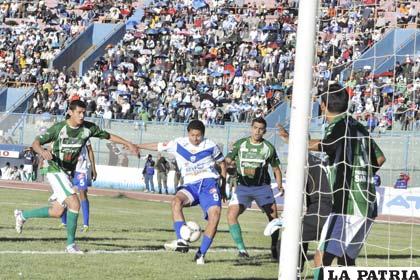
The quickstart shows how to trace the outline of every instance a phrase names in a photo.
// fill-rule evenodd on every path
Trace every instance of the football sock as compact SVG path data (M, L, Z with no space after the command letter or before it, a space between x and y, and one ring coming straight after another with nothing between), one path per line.
M177 239L182 239L181 236L180 231L181 227L186 223L183 221L175 221L173 225L176 235Z
M67 209L65 209L61 217L62 224L65 224L66 226L67 222Z
M279 236L279 230L276 230L271 236L271 245L272 247L276 247L277 245L278 240Z
M200 251L202 255L205 255L210 246L211 246L213 239L209 237L206 235L204 235L202 241L200 248Z
M22 212L22 217L26 220L30 218L46 218L50 217L49 214L49 207L42 207L44 208L40 208L31 210L27 210Z
M83 216L83 224L87 226L89 226L89 215L90 211L89 210L89 200L85 199L87 200L82 200L81 203L82 210Z
M319 267L317 268L315 268L314 271L313 276L315 277L312 279L317 280L321 280L323 279L319 277L323 277L322 273L321 272L322 269Z
M229 230L232 237L239 251L245 251L245 245L242 237L241 228L239 224L234 224L229 226Z
M67 226L67 245L71 245L72 244L75 242L75 235L77 226L78 212L68 209L67 214L68 221Z

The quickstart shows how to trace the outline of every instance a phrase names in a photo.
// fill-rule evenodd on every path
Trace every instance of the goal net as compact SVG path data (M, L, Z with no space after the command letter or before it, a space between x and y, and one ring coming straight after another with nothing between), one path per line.
M314 86L312 108L312 116L308 118L311 139L325 139L319 147L321 152L309 152L306 169L307 179L304 195L304 206L301 247L305 253L299 262L302 267L301 279L311 279L316 271L313 259L322 238L325 252L334 252L356 256L356 266L371 267L411 267L420 266L420 211L419 159L420 155L420 112L420 74L418 70L420 65L420 2L392 0L334 1L322 0L319 5L316 49L314 71ZM348 95L347 113L327 118L323 113L322 99L333 106L335 101L328 94L338 90L335 84L345 88ZM332 221L327 219L331 211L335 213L365 217L366 221L360 226L354 225L361 222L345 219L338 223L322 236L322 225ZM380 149L387 160L377 171L381 154L376 148ZM342 265L351 265L352 257L337 262ZM343 129L334 128L335 124L340 125L339 118L346 120ZM332 265L337 265L336 258ZM363 238L360 234L368 236Z

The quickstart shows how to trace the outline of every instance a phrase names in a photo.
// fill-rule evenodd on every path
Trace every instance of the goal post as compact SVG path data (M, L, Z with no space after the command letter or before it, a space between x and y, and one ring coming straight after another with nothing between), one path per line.
M307 0L305 1L300 1L298 15L295 69L291 110L290 132L288 149L287 184L287 189L285 193L285 200L283 216L283 221L284 229L282 233L279 269L279 279L284 280L297 279L297 275L299 264L299 243L301 239L301 222L303 202L303 196L305 181L305 168L307 160L308 130L311 117L311 99L313 83L313 68L315 52L316 40L317 13L319 5L319 0Z
M311 0L309 1L300 1L299 6L299 12L296 42L296 52L295 71L293 85L293 92L290 122L290 130L287 173L287 189L285 193L285 200L283 216L284 228L282 233L279 270L279 279L284 280L297 279L297 275L299 263L299 244L300 240L303 197L303 193L305 181L305 170L307 155L308 136L309 123L311 116L311 101L313 78L313 68L315 52L316 30L316 22L319 0Z

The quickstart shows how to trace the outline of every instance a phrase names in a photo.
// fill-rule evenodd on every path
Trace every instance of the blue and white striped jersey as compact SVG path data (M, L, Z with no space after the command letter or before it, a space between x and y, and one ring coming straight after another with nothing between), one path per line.
M165 151L174 155L186 185L207 178L219 178L219 174L215 168L215 163L223 161L224 157L218 146L211 140L204 138L200 144L196 146L190 143L188 137L181 138L178 138L172 141L165 143L158 143L158 151Z

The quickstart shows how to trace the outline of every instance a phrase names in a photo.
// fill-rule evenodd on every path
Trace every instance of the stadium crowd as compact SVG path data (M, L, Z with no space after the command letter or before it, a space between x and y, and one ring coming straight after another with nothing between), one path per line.
M36 83L39 87L30 109L31 113L63 114L66 110L68 101L80 98L88 102L88 115L108 119L136 119L145 121L186 122L193 118L198 118L209 124L222 124L226 121L247 122L254 117L265 116L279 103L290 96L293 73L298 1L277 1L275 8L253 5L238 6L232 1L209 1L209 6L202 1L159 1L146 8L142 23L134 29L128 30L121 43L108 46L106 52L83 77L79 77L74 69L59 71L45 68L48 63L40 64L28 54L21 59L5 57L5 70L1 80ZM384 10L381 4L369 5L371 1L336 1L324 0L321 13L320 34L318 38L317 64L315 68L319 86L341 78L340 74L354 60L381 38L389 30L389 24L383 16ZM352 108L362 119L372 124L389 126L393 119L386 116L397 113L397 120L417 119L417 99L418 80L406 76L407 72L395 72L399 87L392 87L394 75L373 77L367 68L344 80L352 96ZM70 30L81 28L100 17L124 20L132 13L132 3L84 1L82 12L73 13L75 4L69 1L56 7L59 26L52 34L32 29L14 44L13 36L4 36L3 40L8 47L6 53L14 47L29 52L33 49L42 51L38 56L52 58L75 34ZM410 22L416 21L416 7L410 7L406 13L395 6L402 18ZM41 5L36 13L48 26L55 17L44 13ZM33 36L36 40L33 47L26 48L33 32L42 34ZM417 68L418 62L410 56L410 64ZM403 61L397 67L404 67L409 62ZM414 113L414 118L404 117ZM413 122L404 127L411 128ZM13 15L25 14L19 11ZM66 13L69 6L73 9ZM9 32L15 32L13 27Z

